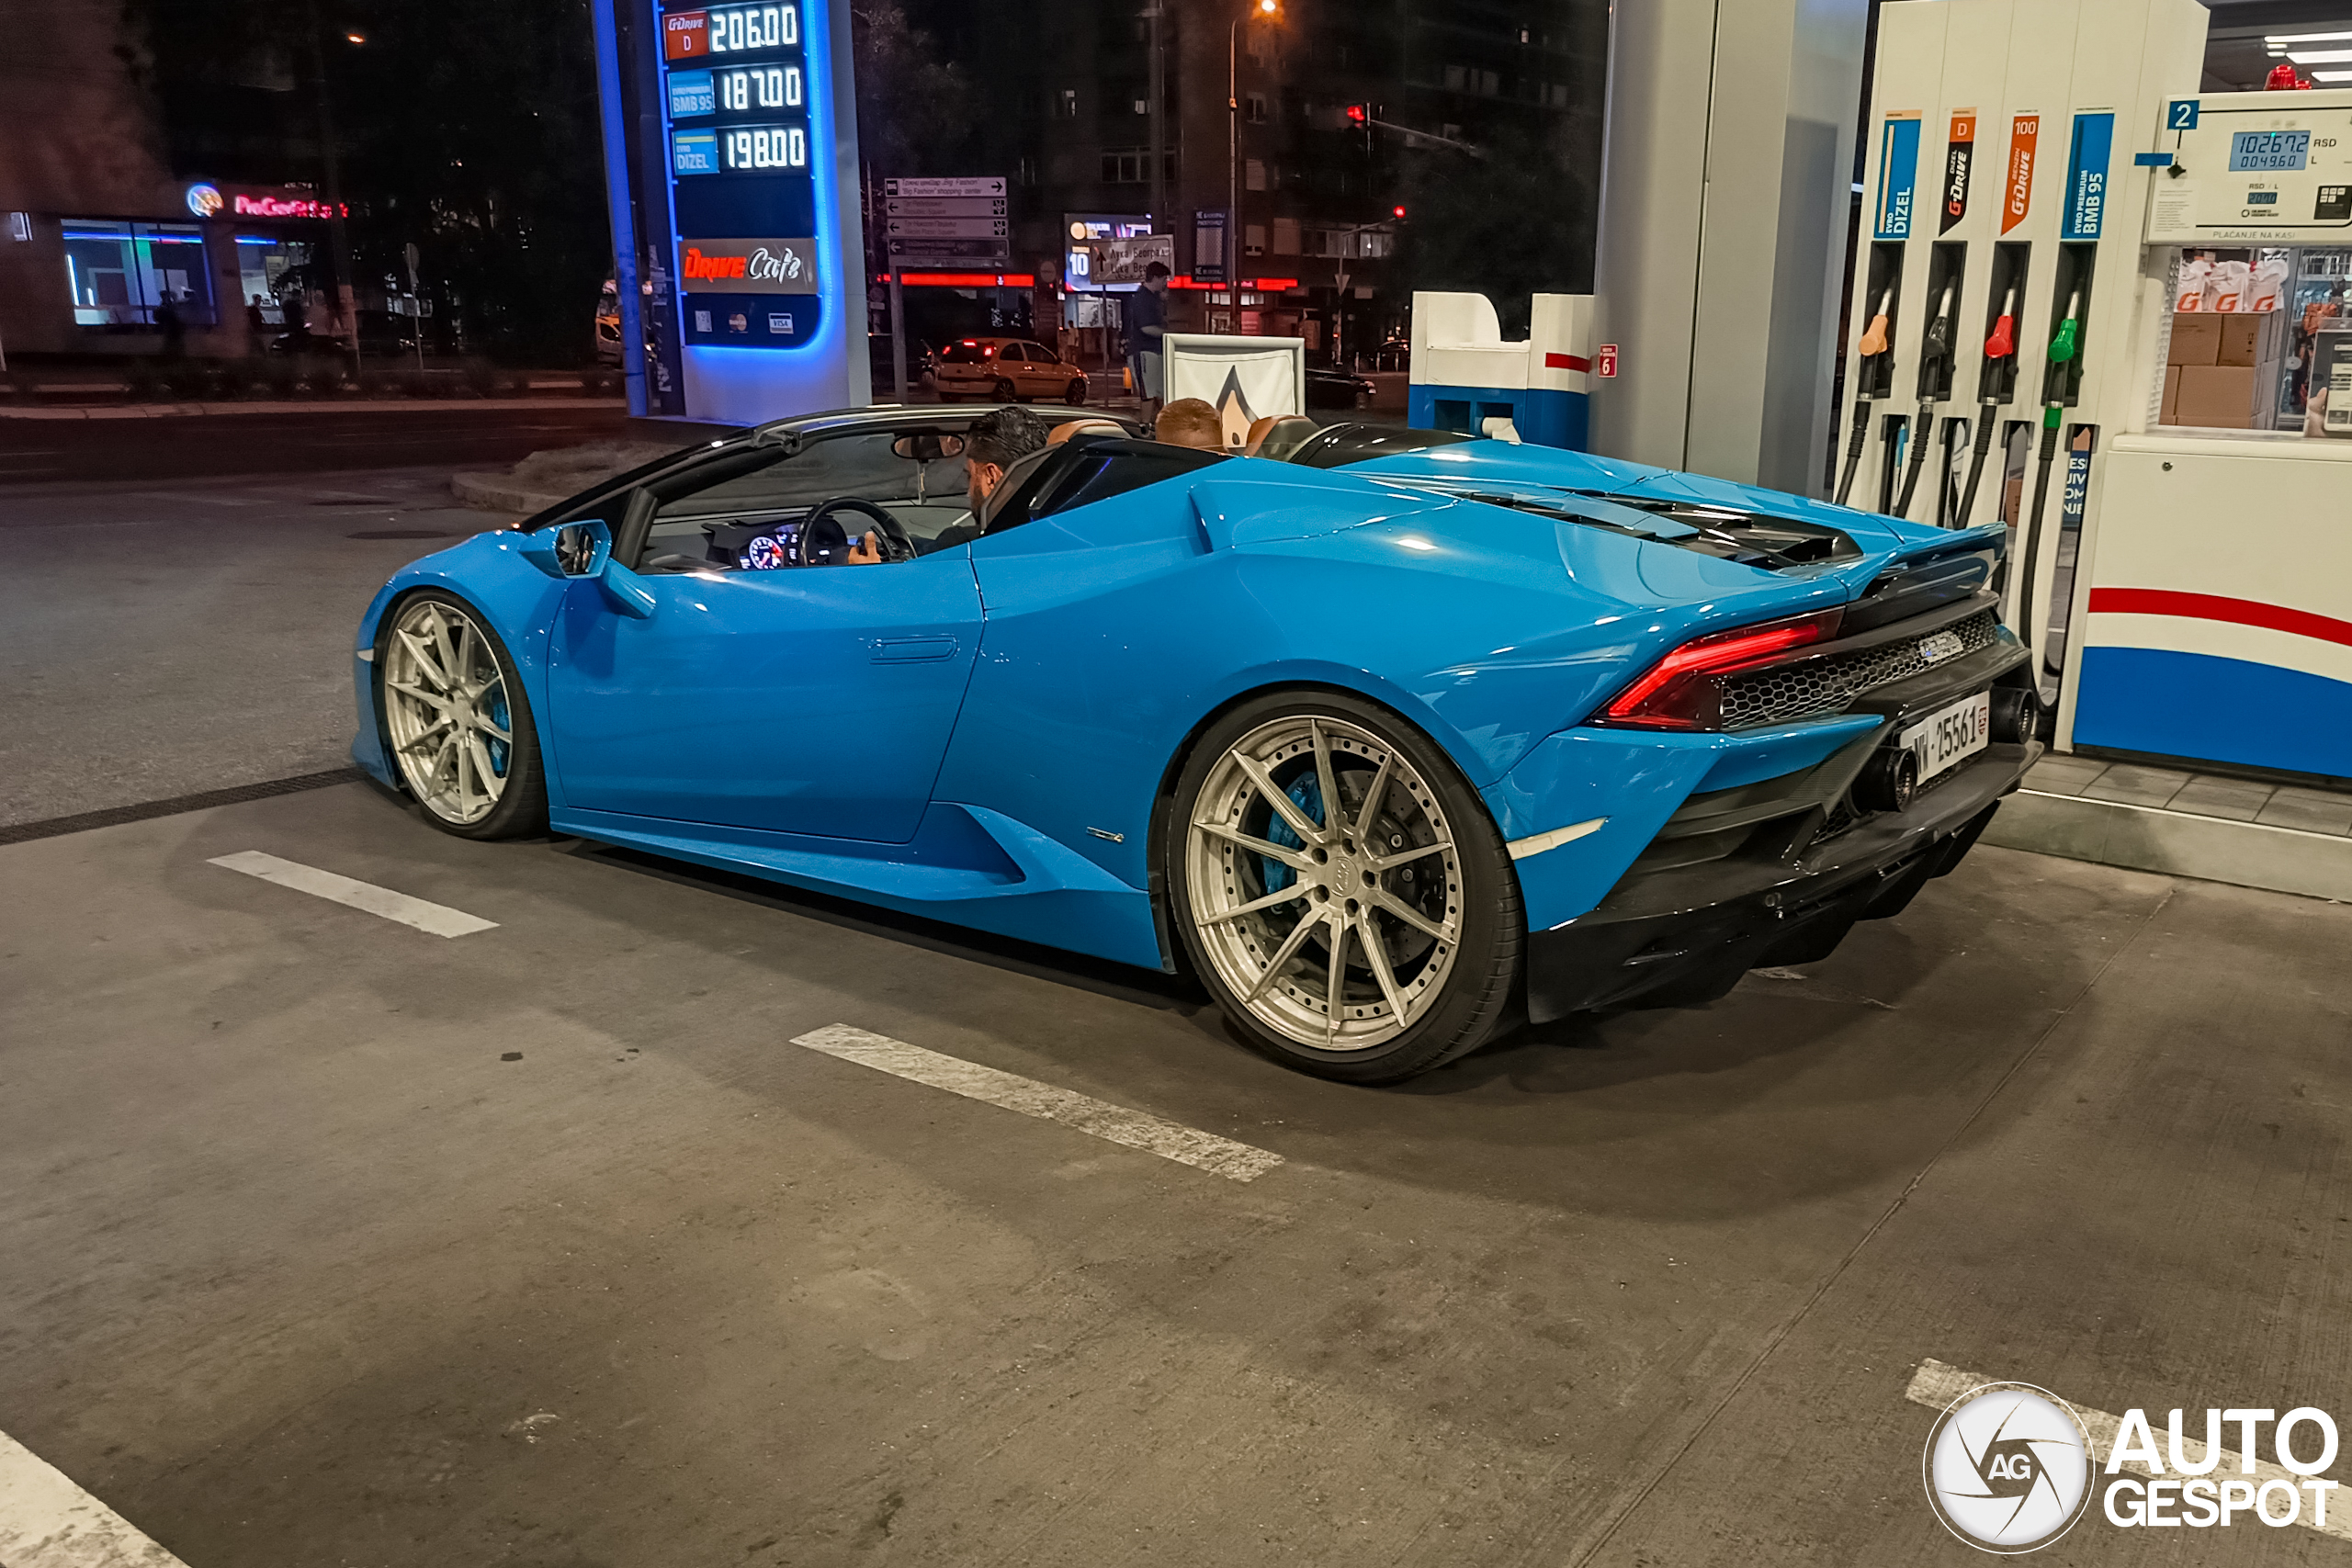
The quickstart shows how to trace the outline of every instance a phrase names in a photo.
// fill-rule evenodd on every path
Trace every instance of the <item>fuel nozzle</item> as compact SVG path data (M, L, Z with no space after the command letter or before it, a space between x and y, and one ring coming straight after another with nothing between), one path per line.
M1910 435L1911 454L1902 489L1894 509L1896 515L1907 515L1930 450L1935 408L1948 389L1942 370L1951 364L1952 348L1952 310L1957 285L1947 282L1934 317L1922 339L1919 372L1919 410Z
M2066 314L2049 344L2048 356L2052 365L2064 365L2075 357L2079 345L2081 290L2077 288L2071 294Z
M2016 353L2015 309L2018 290L2013 286L2006 293L2002 310L1984 345L1984 355L1990 359L2007 359Z

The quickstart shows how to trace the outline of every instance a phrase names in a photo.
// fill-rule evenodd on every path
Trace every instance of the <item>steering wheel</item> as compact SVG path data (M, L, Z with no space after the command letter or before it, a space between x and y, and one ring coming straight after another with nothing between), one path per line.
M820 503L803 519L802 529L804 564L815 564L808 559L812 545L831 532L839 531L846 544L847 533L836 519L835 513L849 512L862 514L875 524L884 561L896 562L912 559L917 554L913 540L899 519L879 504L855 496L836 497ZM820 526L827 523L833 525L831 531Z

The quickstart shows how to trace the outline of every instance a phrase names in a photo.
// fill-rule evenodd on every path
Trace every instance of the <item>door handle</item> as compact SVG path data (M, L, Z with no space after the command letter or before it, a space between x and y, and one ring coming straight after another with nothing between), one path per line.
M943 660L954 658L959 650L959 639L951 636L880 638L875 643L871 658L873 662L909 662Z

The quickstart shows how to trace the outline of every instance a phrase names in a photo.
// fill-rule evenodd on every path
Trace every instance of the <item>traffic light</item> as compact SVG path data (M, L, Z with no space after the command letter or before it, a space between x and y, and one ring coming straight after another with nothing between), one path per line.
M1404 220L1407 217L1407 208L1402 204L1392 207L1392 217L1397 220Z

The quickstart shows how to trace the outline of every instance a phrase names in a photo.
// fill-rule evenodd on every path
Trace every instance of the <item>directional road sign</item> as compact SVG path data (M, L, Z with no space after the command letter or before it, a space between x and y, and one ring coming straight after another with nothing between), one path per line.
M1002 197L897 197L887 198L887 214L892 217L985 217L1004 218L1007 214L1007 200Z
M885 197L1002 197L1006 195L1005 181L1001 176L975 177L896 177L884 180Z

